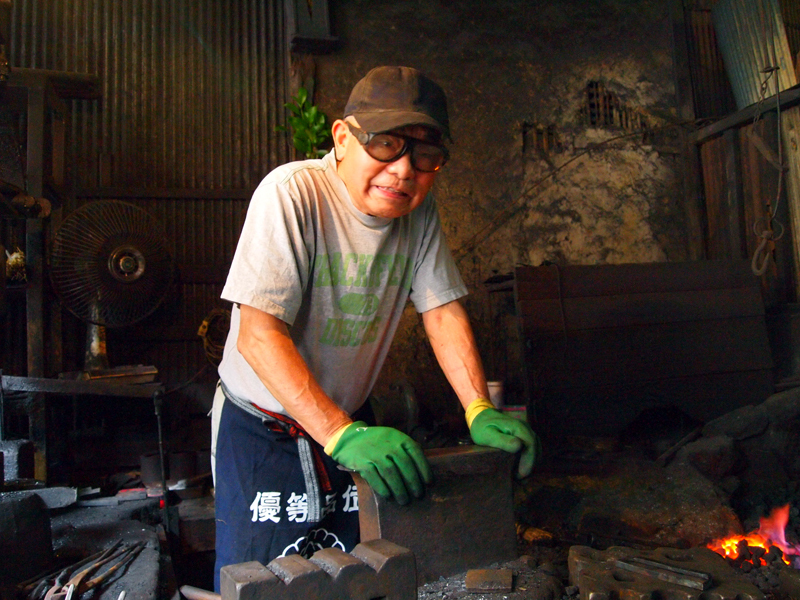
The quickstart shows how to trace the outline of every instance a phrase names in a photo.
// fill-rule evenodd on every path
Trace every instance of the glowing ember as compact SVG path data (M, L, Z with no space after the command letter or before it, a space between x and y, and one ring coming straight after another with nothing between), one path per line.
M800 547L789 544L785 538L785 528L788 523L790 506L785 506L774 509L768 517L761 517L758 531L744 536L739 535L731 536L721 540L715 540L707 546L727 558L737 559L744 542L750 549L759 548L769 551L770 547L775 546L783 552L783 560L787 565L792 563L787 559L787 555L800 555ZM753 556L752 561L756 566L766 564L762 558Z

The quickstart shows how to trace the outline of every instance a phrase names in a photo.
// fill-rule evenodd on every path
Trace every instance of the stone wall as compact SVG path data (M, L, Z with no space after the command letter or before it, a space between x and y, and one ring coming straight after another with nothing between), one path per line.
M467 304L490 379L504 379L509 400L522 402L520 366L510 294L486 294L481 283L493 275L508 273L518 264L587 264L683 260L688 256L680 181L669 3L653 0L499 0L491 3L484 0L338 0L330 2L334 31L343 43L338 51L316 58L315 101L332 119L340 116L352 85L372 67L383 64L403 64L419 68L439 82L448 93L454 142L451 161L439 176L435 188L444 228L471 291ZM427 345L419 317L409 308L375 393L392 397L391 383L403 378L412 384L422 405L440 419L460 421L450 392ZM647 135L635 132L643 126L656 129Z

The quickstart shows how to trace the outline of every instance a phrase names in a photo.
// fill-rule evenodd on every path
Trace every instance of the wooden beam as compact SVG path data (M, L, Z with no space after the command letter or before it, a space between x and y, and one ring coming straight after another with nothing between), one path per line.
M725 211L727 235L728 255L720 258L728 258L732 260L747 257L742 229L743 225L743 209L741 161L740 157L739 134L737 130L728 130L723 135L725 142L726 211Z
M756 104L749 106L689 135L689 140L695 144L699 145L711 138L720 135L728 129L737 128L752 122L756 116L777 110L779 106L781 110L787 109L800 103L800 84L766 99L760 106Z
M8 82L9 86L36 87L42 86L45 81L51 84L53 89L58 96L64 99L97 99L101 97L100 81L98 76L83 73L13 67Z
M239 200L244 199L250 200L254 190L246 189L208 189L174 188L149 189L143 188L98 187L100 188L77 189L74 195L78 198L103 198L126 199L199 199Z
M703 203L701 166L699 152L696 146L688 140L688 135L682 127L678 129L682 149L681 156L682 182L684 194L684 210L688 230L687 241L688 257L692 260L706 259L706 230L704 226L705 207ZM683 0L671 0L673 57L675 66L676 82L676 94L680 118L684 122L694 122L697 116L694 103L687 34L688 28Z

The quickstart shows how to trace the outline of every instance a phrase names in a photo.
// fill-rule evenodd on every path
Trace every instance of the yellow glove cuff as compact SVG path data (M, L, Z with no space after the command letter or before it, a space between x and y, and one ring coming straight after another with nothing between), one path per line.
M346 429L354 423L348 423L335 432L324 447L324 452L330 457L336 445Z
M491 401L483 397L479 397L472 401L468 406L466 410L465 417L469 428L471 428L472 423L479 413L487 409L491 409L495 408Z

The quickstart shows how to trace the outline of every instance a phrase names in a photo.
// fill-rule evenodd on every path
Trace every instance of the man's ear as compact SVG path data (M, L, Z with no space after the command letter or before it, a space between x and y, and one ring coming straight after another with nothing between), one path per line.
M332 126L332 137L335 147L337 160L340 160L344 157L346 149L346 142L349 131L346 123L342 119L337 119Z

